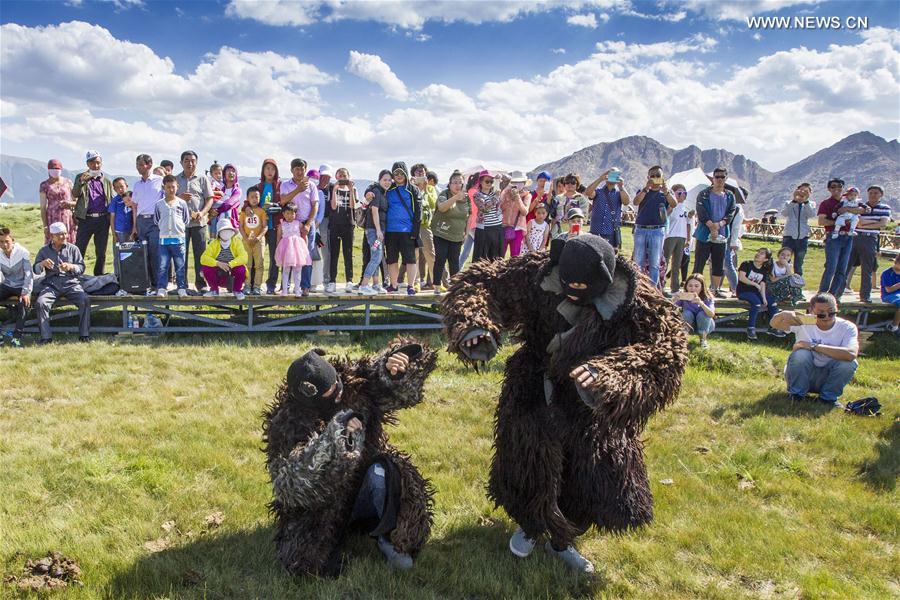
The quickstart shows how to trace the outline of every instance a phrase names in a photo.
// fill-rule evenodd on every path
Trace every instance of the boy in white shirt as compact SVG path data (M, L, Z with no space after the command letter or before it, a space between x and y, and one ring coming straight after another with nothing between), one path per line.
M837 302L831 294L819 293L810 298L810 311L806 314L790 311L783 311L774 316L770 323L771 327L795 334L795 343L785 368L785 375L791 400L806 400L809 392L818 393L820 401L833 406L840 407L838 400L858 367L857 357L859 348L857 327L853 323L837 316Z

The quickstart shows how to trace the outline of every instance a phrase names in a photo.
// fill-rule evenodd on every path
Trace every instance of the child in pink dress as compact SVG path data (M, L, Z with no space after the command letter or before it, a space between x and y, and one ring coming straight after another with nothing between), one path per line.
M308 244L302 233L302 223L296 219L297 206L292 202L285 205L282 210L282 220L278 234L278 241L275 255L276 263L282 270L282 278L281 295L288 295L291 281L293 280L293 295L301 295L301 277L302 267L311 265L312 263L308 248Z

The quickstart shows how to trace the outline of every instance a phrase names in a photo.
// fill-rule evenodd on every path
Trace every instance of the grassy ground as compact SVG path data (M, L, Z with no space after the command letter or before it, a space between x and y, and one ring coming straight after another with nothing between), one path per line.
M88 348L70 343L3 353L4 389L0 414L0 515L0 572L16 574L25 558L56 548L77 559L85 572L82 590L57 594L66 598L321 598L372 597L426 598L709 597L885 598L900 593L896 478L900 461L896 404L900 375L897 343L881 335L875 338L846 397L878 396L887 408L880 418L855 418L815 405L794 406L785 402L780 372L788 350L780 343L752 345L716 338L709 353L694 349L679 402L652 420L645 436L650 476L656 500L656 520L651 526L619 537L588 533L579 546L599 566L597 578L576 578L539 553L524 561L511 557L504 545L513 527L504 512L491 506L484 493L491 443L491 420L505 352L483 375L467 371L445 353L427 387L426 403L405 412L391 434L397 446L409 452L438 491L434 535L411 573L389 573L369 540L353 539L350 569L339 581L292 580L276 565L266 504L270 494L260 447L260 415L290 360L310 346L313 339L292 336L99 341ZM315 339L334 352L355 355L379 348L385 338L340 336ZM217 511L225 516L219 528L208 528L204 519ZM197 584L184 581L190 570L202 574ZM0 586L0 598L14 593ZM212 365L234 365L214 372Z
M616 537L590 532L578 544L599 568L596 578L575 577L538 552L527 560L515 559L505 548L513 526L502 509L495 509L485 497L493 411L508 347L486 372L477 375L443 353L422 405L403 412L391 435L395 445L410 453L437 490L434 535L410 573L389 573L369 539L353 538L348 572L335 582L291 578L276 564L265 505L271 496L260 448L260 415L290 361L314 344L355 356L379 349L387 339L382 336L285 336L182 336L151 339L103 337L89 346L71 343L1 352L0 410L0 575L20 574L24 559L57 549L78 560L84 572L84 588L54 593L59 598L571 598L880 598L900 596L900 569L896 560L900 533L898 510L900 343L884 334L872 336L846 399L877 395L885 406L883 417L856 418L816 405L788 405L780 375L790 345L785 339L749 345L738 338L715 336L708 352L694 346L679 402L651 420L645 435L648 468L656 502L656 520L649 527ZM0 584L0 597L16 597L15 589ZM217 512L225 518L218 527L206 523Z

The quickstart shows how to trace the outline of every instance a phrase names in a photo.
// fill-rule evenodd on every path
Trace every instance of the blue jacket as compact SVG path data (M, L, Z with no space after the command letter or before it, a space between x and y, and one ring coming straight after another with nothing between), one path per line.
M698 223L692 236L699 241L704 242L709 242L710 228L705 224L710 218L711 207L710 202L710 192L712 188L710 186L700 192L697 197L696 204L696 212ZM728 238L730 235L732 221L735 215L736 207L736 202L733 193L726 189L724 191L726 198L726 207L724 219L726 225L719 230L719 234Z

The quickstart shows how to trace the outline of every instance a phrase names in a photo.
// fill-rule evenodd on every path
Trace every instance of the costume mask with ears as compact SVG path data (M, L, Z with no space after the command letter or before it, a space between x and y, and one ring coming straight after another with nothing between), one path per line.
M342 383L334 367L323 358L325 352L320 349L313 349L294 361L288 369L287 378L287 384L292 397L297 401L306 403L311 407L323 414L333 414L340 399L343 388Z

